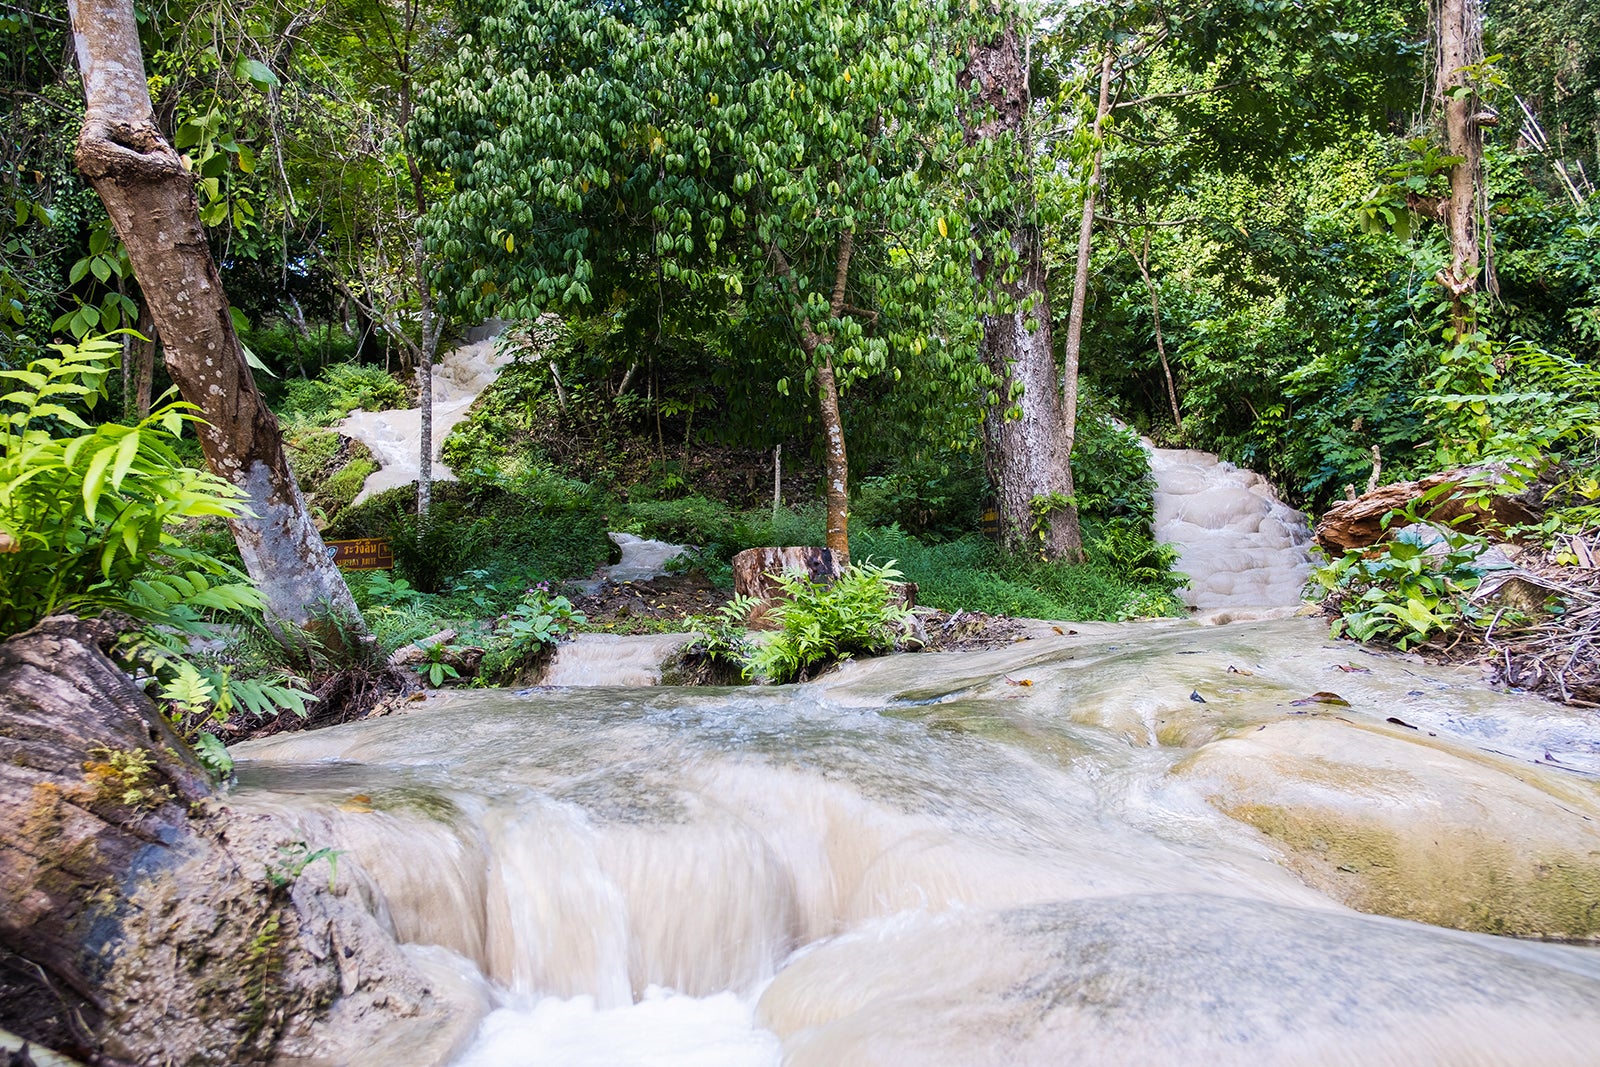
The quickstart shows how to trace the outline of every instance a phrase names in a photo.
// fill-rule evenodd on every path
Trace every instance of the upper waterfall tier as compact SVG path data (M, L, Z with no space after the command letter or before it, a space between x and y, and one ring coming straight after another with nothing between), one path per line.
M1281 502L1271 484L1258 473L1243 470L1204 451L1151 448L1151 466L1156 481L1154 533L1158 541L1180 546L1177 569L1189 575L1191 585L1180 593L1189 607L1201 612L1270 612L1299 606L1304 584L1312 568L1309 552L1311 533L1304 515Z

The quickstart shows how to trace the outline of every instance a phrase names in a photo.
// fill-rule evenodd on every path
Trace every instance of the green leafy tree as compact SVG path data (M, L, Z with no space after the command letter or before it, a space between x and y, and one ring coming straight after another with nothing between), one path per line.
M480 7L465 46L424 100L425 150L455 175L457 193L431 214L426 232L448 266L455 305L524 318L546 308L610 307L623 293L645 294L663 309L693 303L719 332L754 350L788 350L794 371L773 384L782 396L799 380L815 392L824 440L828 546L847 560L848 462L839 393L850 383L938 349L945 374L971 381L973 333L968 228L942 179L962 151L957 78L965 58L950 40L956 9L951 3L770 3L763 0L701 0L672 8L622 7L577 0L541 4L504 0Z

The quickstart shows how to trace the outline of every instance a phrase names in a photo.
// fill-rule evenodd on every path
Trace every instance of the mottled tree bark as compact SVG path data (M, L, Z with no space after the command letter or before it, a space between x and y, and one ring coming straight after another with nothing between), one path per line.
M1110 107L1110 87L1115 56L1114 45L1107 43L1102 61L1097 108L1093 131L1095 145L1089 181L1086 189L1080 224L1073 292L1064 347L1063 406L1069 444L1074 440L1079 388L1079 371L1082 347L1082 332L1087 296L1087 284L1091 258L1094 217L1101 181L1102 149L1100 144Z
M1445 213L1451 241L1451 263L1439 271L1436 280L1451 294L1452 324L1458 338L1471 332L1471 296L1477 291L1480 260L1478 200L1482 184L1483 141L1477 118L1480 102L1463 69L1483 59L1481 10L1475 0L1435 0L1433 15L1437 49L1435 95L1442 114L1447 153L1462 160L1450 168L1450 196Z
M995 489L1003 540L1013 550L1039 551L1049 559L1081 559L1082 541L1076 508L1062 502L1073 498L1069 436L1059 395L1041 236L1031 217L1032 177L1026 134L1029 103L1027 61L1015 24L1010 24L993 41L972 47L962 83L974 91L983 120L966 125L968 143L985 142L1017 159L1020 169L1012 181L1020 195L1006 218L982 221L986 227L1007 232L1015 269L1009 272L992 249L974 262L975 276L1009 311L984 316L980 352L986 366L998 381L998 397L984 415L984 450L987 472ZM1054 508L1035 502L1056 500Z
M253 514L232 520L233 531L248 573L266 598L272 621L316 633L334 647L366 635L366 625L309 517L286 459L277 420L263 402L231 322L228 303L199 219L193 180L156 125L147 88L131 0L70 0L69 7L88 108L77 151L78 167L99 194L128 253L163 344L167 368L184 399L198 407L205 421L198 432L210 468L242 489Z

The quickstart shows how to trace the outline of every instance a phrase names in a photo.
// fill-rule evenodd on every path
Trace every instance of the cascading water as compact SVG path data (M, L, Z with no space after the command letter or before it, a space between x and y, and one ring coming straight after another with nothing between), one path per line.
M402 940L442 946L487 983L496 1008L454 1064L481 1067L545 1064L1145 1064L1592 1064L1600 1041L1600 954L1362 914L1340 904L1482 929L1600 937L1600 732L1529 698L1492 693L1461 670L1431 669L1329 642L1315 620L1288 619L1203 629L1186 622L1095 626L989 653L907 656L857 663L808 686L738 690L628 689L452 693L423 711L240 746L238 806L281 818L297 840L344 849L337 876L370 895ZM1346 704L1293 702L1335 688Z
M451 692L408 714L240 745L235 806L280 820L289 839L342 850L336 876L371 907L461 1007L416 1062L485 1067L561 1064L709 1067L896 1065L1593 1065L1600 1047L1600 951L1467 931L1600 941L1600 727L1528 697L1491 691L1466 670L1428 667L1328 640L1321 622L1286 617L1307 567L1304 525L1257 478L1200 453L1156 451L1158 532L1182 545L1195 607L1214 620L1258 617L1218 629L1183 621L1076 625L995 652L904 656L854 663L810 685L763 689L590 688ZM634 681L594 642L567 665L576 681ZM390 1049L351 1066L393 1062Z
M1179 546L1180 554L1176 569L1190 575L1190 585L1180 595L1197 612L1208 613L1212 621L1260 617L1297 608L1311 565L1308 549L1312 538L1304 515L1282 504L1268 480L1199 450L1157 449L1146 443L1156 484L1154 532L1158 541Z
M441 446L454 427L465 418L473 402L492 382L510 355L498 348L496 336L453 348L436 362L433 373L432 476L436 481L454 480L455 476L441 460ZM380 469L369 476L355 502L359 502L379 492L418 481L420 474L421 409L415 408L372 412L354 411L338 426L340 432L365 444L380 464Z

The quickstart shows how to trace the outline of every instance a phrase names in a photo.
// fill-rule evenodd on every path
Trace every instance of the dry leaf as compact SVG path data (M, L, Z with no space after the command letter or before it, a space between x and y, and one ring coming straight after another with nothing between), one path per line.
M1313 704L1320 704L1347 707L1351 706L1349 702L1335 693L1324 691L1312 693L1309 697L1290 702L1292 706L1301 706Z

